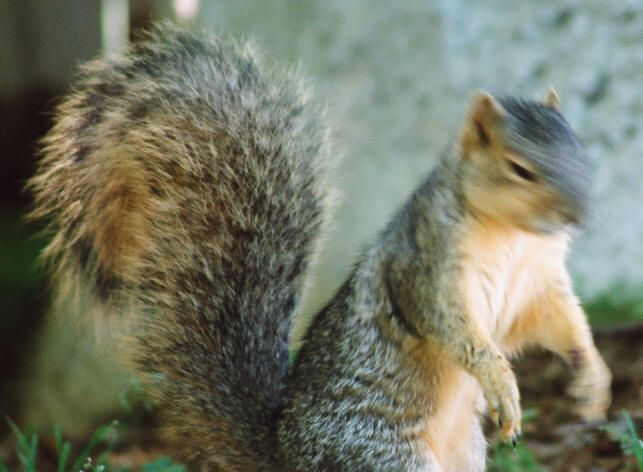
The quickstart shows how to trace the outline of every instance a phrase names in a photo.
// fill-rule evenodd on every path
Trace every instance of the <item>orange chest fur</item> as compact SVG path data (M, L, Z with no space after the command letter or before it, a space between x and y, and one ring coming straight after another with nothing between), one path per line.
M461 259L461 276L460 285L469 316L487 330L495 342L504 350L511 350L521 345L521 339L516 339L514 327L521 318L533 309L539 296L543 294L549 284L566 274L564 263L569 238L566 233L555 235L538 235L515 230L509 230L492 225L476 223L470 225L464 232L459 250Z

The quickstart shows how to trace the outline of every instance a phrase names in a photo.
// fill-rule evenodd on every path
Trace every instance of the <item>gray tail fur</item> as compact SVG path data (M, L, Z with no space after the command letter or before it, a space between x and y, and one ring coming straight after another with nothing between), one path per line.
M28 183L36 198L31 217L47 219L53 237L44 255L52 263L57 289L64 300L89 291L94 305L132 320L132 354L139 373L149 374L151 390L157 392L191 458L207 470L264 470L274 450L271 428L280 406L288 368L290 327L325 212L330 154L326 129L307 101L303 87L291 74L276 75L263 67L249 47L214 37L206 38L165 26L156 29L122 58L95 61L84 66L74 90L58 107L53 128L44 141L43 157L37 175Z

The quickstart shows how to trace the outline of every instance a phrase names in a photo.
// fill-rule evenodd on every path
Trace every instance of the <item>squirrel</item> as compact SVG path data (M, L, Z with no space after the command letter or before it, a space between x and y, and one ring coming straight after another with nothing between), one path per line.
M503 439L515 442L520 434L521 412L518 387L508 359L527 345L539 345L564 357L575 374L570 391L580 400L579 413L588 420L603 418L610 401L611 375L594 344L586 318L574 294L565 263L571 228L585 216L590 185L588 156L559 110L559 99L552 88L543 102L473 92L458 132L432 172L367 247L336 294L313 319L293 366L289 368L290 330L332 199L329 180L336 159L323 113L310 102L305 88L294 73L266 69L251 47L227 39L166 25L155 28L122 57L91 61L82 68L75 88L57 108L54 127L44 139L40 168L28 184L35 197L31 218L46 219L53 238L43 254L51 262L56 290L64 300L89 291L92 304L128 322L127 356L168 415L168 424L184 444L186 460L206 470L265 471L482 471L485 466L486 445L480 421L485 411L500 428Z

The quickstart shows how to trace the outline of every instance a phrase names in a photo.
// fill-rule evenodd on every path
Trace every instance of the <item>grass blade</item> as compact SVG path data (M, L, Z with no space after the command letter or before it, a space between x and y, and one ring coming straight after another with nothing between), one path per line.
M37 451L38 440L38 436L34 433L31 437L31 441L30 446L28 452L29 463L30 463L34 471L35 472L35 466Z
M59 424L54 425L54 434L56 449L57 453L60 454L62 449L62 436L61 429Z
M62 451L59 456L58 468L58 472L65 472L65 468L70 455L71 447L70 443L66 442L62 447Z
M55 440L56 450L58 454L58 463L57 472L65 472L67 462L70 454L71 446L69 442L63 442L61 429L59 424L54 425L54 434Z
M639 469L639 470L643 471L643 448L641 444L641 440L639 439L632 420L628 412L622 409L622 413L628 426L631 435L632 447L633 453L636 459Z
M38 435L32 432L31 428L27 427L24 432L21 432L17 425L9 418L7 416L7 421L11 429L16 436L17 440L16 450L16 454L20 461L23 465L26 472L36 472L35 464L37 451Z
M109 424L101 427L97 429L87 446L84 448L79 456L72 466L72 471L80 470L86 462L88 457L90 456L92 450L97 443L101 441L106 434L113 425L114 424Z

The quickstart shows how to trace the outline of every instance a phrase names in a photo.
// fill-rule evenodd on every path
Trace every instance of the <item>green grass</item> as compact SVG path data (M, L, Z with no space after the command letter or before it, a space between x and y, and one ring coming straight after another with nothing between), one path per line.
M529 451L522 444L518 444L515 449L511 446L501 442L494 445L489 455L488 462L487 472L542 472L546 469L540 465Z
M23 432L8 418L8 423L16 437L16 444L15 448L17 457L24 467L25 472L36 472L36 459L38 440L38 436L28 428ZM0 461L0 468L4 471L9 471L6 465Z
M639 288L635 289L625 284L617 284L610 289L602 293L590 300L583 302L583 306L592 325L607 325L624 322L643 321L643 289Z
M57 472L125 472L132 469L126 466L116 467L110 465L107 459L109 454L123 433L124 429L116 420L113 423L98 428L88 442L73 460L71 460L72 446L68 441L64 441L60 429L57 425L54 430L54 435L57 457ZM21 431L14 422L7 418L10 427L15 437L15 442L14 446L15 452L24 472L37 472L38 446L39 436L28 427ZM162 457L153 462L147 463L142 466L143 472L186 472L186 468L166 457ZM10 472L9 466L0 459L0 472Z
M57 472L76 471L82 470L108 472L114 470L120 471L125 469L112 469L106 462L107 455L112 449L121 432L118 422L113 422L112 424L100 427L94 433L89 441L73 461L70 461L71 443L62 440L62 434L59 427L54 428L54 435L58 459L57 464ZM12 420L6 419L15 437L15 452L25 472L37 472L38 435L28 427L22 432ZM95 462L90 455L97 450L98 445L102 451ZM9 471L8 466L0 460L0 471Z
M639 436L636 430L633 420L627 411L622 410L623 417L626 425L626 429L617 423L612 423L607 425L602 428L614 442L619 443L624 456L635 458L639 471L643 471L643 441Z
M502 441L498 441L492 447L487 459L487 472L541 472L545 470L537 461L526 447L522 443L518 443L515 448ZM538 413L538 409L534 408L523 410L522 421L523 425L535 419Z
M627 411L623 410L622 412L627 423L629 431L629 441L625 440L621 441L621 446L624 453L629 456L630 455L636 458L636 461L640 471L643 471L643 440L640 439L630 416Z

